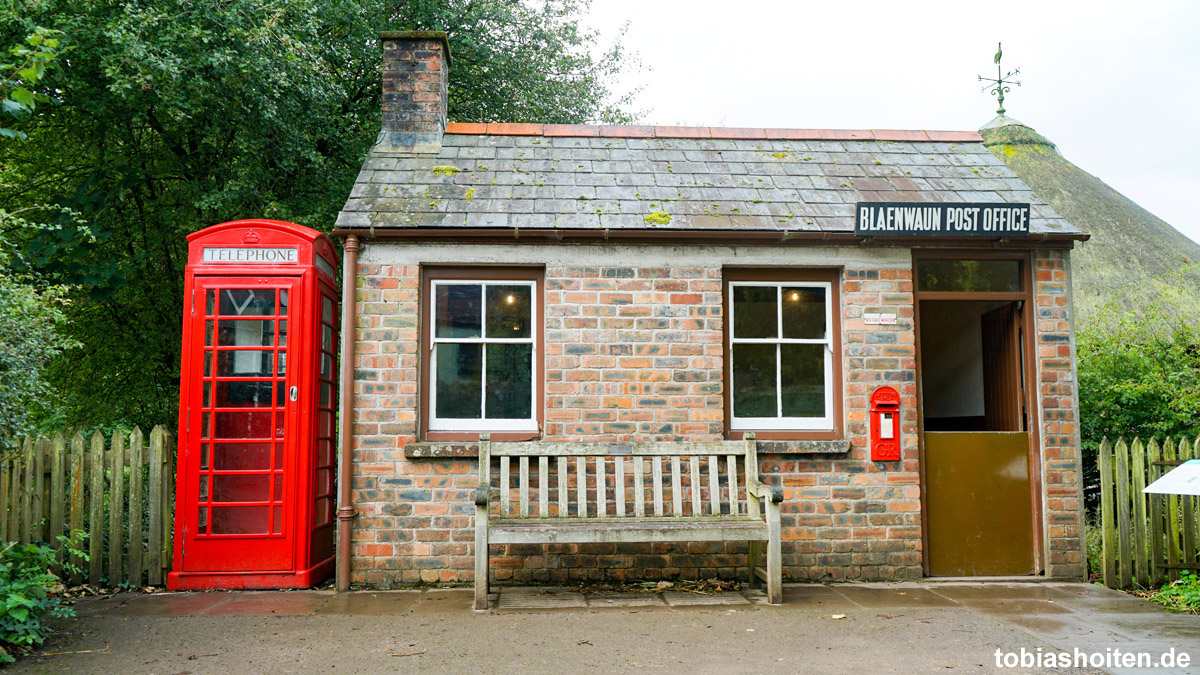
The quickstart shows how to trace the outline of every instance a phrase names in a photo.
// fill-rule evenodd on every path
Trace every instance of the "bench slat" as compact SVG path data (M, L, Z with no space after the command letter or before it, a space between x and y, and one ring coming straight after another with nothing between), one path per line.
M543 518L549 516L548 507L548 484L549 480L548 457L544 456L539 457L538 472L539 505L538 516Z
M663 516L664 511L663 504L662 470L661 457L654 457L650 459L652 463L653 485L654 511L656 516Z
M672 487L672 499L673 515L677 517L682 516L682 487L680 464L680 458L677 454L671 457Z
M513 441L511 442L493 442L493 455L514 456L611 456L620 455L624 456L717 455L730 455L745 456L745 444L740 441L643 442L617 443L590 443L539 441Z
M640 456L632 458L634 469L635 499L634 506L634 512L636 517L644 517L645 511L644 458Z
M719 477L718 458L715 456L709 456L708 462L709 466L709 471L708 475L709 481L709 491L711 515L720 515L721 511L720 506L720 498Z
M519 493L520 511L521 517L529 517L529 458L523 455L520 459L519 469L520 473Z
M507 517L511 515L510 492L510 457L500 457L500 486L501 490L500 495L501 499L500 510L501 517Z
M667 517L657 520L648 518L619 520L612 518L602 520L593 518L543 521L536 519L529 519L507 522L491 520L489 524L489 542L497 544L548 543L641 542L744 541L767 536L767 523L746 518L683 518Z
M695 516L701 515L700 465L698 457L694 455L690 457L690 469L691 477L690 484L692 515Z
M623 517L626 515L625 502L626 497L625 492L625 462L624 458L619 456L614 458L614 471L615 495L614 499L616 507L616 517Z
M577 516L583 518L587 516L588 512L586 498L586 457L580 455L576 460L576 469L577 483L576 487L577 505Z
M596 513L597 517L607 517L607 488L605 478L606 472L605 468L606 460L602 455L595 458L596 466L596 502L597 506Z
M560 517L568 517L568 497L567 493L568 481L567 458L560 455L557 459L558 504Z
M739 499L738 498L736 459L732 456L727 458L729 486L730 515L740 515Z

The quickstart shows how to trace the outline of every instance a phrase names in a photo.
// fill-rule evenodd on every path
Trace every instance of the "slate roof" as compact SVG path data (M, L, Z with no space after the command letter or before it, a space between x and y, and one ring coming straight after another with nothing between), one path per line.
M721 129L702 127L614 127L451 124L436 155L397 152L380 143L371 150L335 225L340 231L374 228L457 228L517 230L625 230L853 233L856 201L960 202L1027 202L1032 204L1031 233L1083 238L1080 232L1062 218L986 148L976 132Z

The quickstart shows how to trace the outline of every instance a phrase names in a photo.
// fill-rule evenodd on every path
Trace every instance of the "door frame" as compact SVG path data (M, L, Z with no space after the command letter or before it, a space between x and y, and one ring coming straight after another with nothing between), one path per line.
M914 321L914 337L917 393L918 465L919 469L923 576L930 577L927 487L925 456L925 430L923 406L923 390L920 307L922 301L1015 301L1023 303L1021 317L1023 336L1021 344L1025 390L1026 425L1029 438L1029 462L1033 528L1034 575L1044 575L1046 569L1043 519L1044 509L1040 436L1041 413L1039 404L1036 353L1036 305L1033 294L1034 270L1032 251L1004 251L969 249L914 249L912 253L912 270ZM1021 266L1019 273L1021 290L1016 292L922 292L919 287L917 265L924 259L962 259L1017 260Z

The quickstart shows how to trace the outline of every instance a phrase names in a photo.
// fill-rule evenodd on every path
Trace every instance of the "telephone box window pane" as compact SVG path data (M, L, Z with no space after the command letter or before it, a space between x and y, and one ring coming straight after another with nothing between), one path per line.
M323 379L332 379L332 355L323 353L321 356L321 360L320 377Z
M317 471L317 479L316 496L326 496L332 493L332 472L327 469L321 469Z
M267 443L218 443L214 445L213 458L214 470L268 470L270 465L270 457L271 445Z
M826 339L826 303L824 288L802 287L789 287L785 286L781 289L782 299L782 317L783 339Z
M440 418L479 419L481 414L481 404L482 344L459 344L443 343L436 346L436 416Z
M198 508L198 530L200 534L205 534L208 526L208 508L204 506Z
M332 436L332 420L333 416L331 412L325 411L321 411L318 416L318 436L327 437Z
M275 445L274 462L274 470L282 470L284 462L284 446L278 443Z
M279 316L287 316L288 312L289 291L285 289L280 291L280 301Z
M272 373L272 352L265 350L250 350L228 351L218 351L217 364L217 376L222 377L270 377Z
M216 411L215 416L214 438L223 439L266 438L270 436L271 412L243 411Z
M449 284L436 286L435 301L435 335L439 338L470 337L480 337L481 333L482 285Z
M205 321L205 346L212 346L213 342L213 323L210 319L209 321Z
M269 347L274 345L274 320L222 320L218 322L217 341L218 346L235 346L239 347L258 346Z
M274 506L272 509L273 514L272 521L273 519L272 534L280 534L282 531L282 506Z
M229 474L229 475L213 475L213 502L270 502L268 493L269 483L268 474Z
M213 288L206 291L206 315L211 316L215 314L216 296L216 292Z
M531 287L527 285L488 285L487 290L486 306L487 310L486 325L486 338L530 338L531 322L530 317Z
M320 526L328 524L331 520L331 514L332 510L330 501L326 499L319 499L315 501L314 526Z
M275 314L275 289L259 289L221 289L220 304L220 316L270 316ZM286 291L282 291L284 295L286 299Z
M333 392L331 384L323 381L320 385L320 394L319 405L324 406L332 406L332 392Z
M207 408L211 407L211 395L212 383L207 381L202 384L203 386L202 407Z
M210 377L212 374L212 352L206 350L204 353L204 360L203 375L206 377Z
M275 406L281 408L282 408L286 405L285 388L285 382L280 380L275 383L276 387Z
M280 473L275 473L273 481L273 501L278 502L283 500L283 475Z
M271 390L271 381L257 381L237 382L217 381L216 386L216 407L272 407Z
M733 404L733 414L737 417L777 417L776 344L735 344L732 348Z
M198 483L198 502L208 502L208 476L200 476Z
M333 324L333 302L328 296L322 296L322 316L324 323Z
M780 346L781 352L780 369L782 416L787 417L825 417L825 346L818 344L785 344Z
M532 393L531 382L532 360L532 344L487 344L487 394L485 411L487 419L527 419L531 418Z
M735 338L778 338L778 306L777 302L778 288L773 286L740 286L733 286L733 324Z
M331 327L327 325L322 325L322 350L332 352L332 345L333 331Z
M917 262L918 290L923 291L981 292L1021 292L1020 272L1021 266L1019 260L977 260L925 259Z
M212 515L211 534L267 534L270 515L270 506L242 506L212 507Z
M282 439L285 434L285 414L281 412L275 415L275 439Z
M206 412L202 413L201 426L201 438L210 438L210 413Z
M201 444L200 467L201 470L207 470L209 467L209 456L210 448L209 444Z
M283 347L287 346L288 328L288 321L285 319L279 321L279 346Z
M318 457L317 464L320 466L331 466L333 461L332 452L332 445L331 441L326 440L322 440L317 443L318 449Z
M286 375L287 359L287 352L280 351L278 357L278 363L277 376L281 377Z

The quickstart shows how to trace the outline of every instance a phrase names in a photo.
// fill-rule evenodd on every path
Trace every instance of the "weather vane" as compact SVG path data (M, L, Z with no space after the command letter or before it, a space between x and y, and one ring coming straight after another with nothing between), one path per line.
M1019 68L1004 74L1000 65L1002 56L1002 45L998 42L998 49L994 57L994 62L997 67L997 78L986 78L980 75L977 80L987 82L981 91L989 91L993 95L997 96L999 105L997 113L1003 116L1006 112L1004 105L1005 93L1010 91L1010 85L1020 86L1020 82L1009 79L1021 73Z

